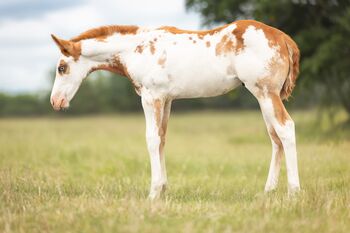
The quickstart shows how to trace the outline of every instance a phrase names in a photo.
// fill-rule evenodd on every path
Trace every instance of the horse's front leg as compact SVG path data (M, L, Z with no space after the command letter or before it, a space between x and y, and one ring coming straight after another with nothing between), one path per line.
M164 168L161 168L166 165L162 163L162 159L161 155L164 137L165 135L164 129L162 129L162 121L164 113L164 109L166 101L162 99L158 98L153 98L151 95L145 94L142 97L142 104L144 111L146 122L146 138L148 150L150 155L151 173L151 184L149 196L150 200L158 199L165 190L167 180Z

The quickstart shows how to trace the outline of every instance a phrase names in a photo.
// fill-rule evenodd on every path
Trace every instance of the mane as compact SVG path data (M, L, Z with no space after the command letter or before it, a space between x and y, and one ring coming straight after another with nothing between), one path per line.
M211 35L216 33L227 27L230 24L227 24L213 29L207 30L186 30L182 29L172 26L163 26L159 28L158 29L158 30L162 30L175 34L196 34L201 37L207 35L207 34Z
M94 28L84 32L77 36L72 38L70 41L74 42L78 42L82 40L88 39L99 38L105 38L115 33L126 34L136 34L136 33L139 28L138 26L130 25L110 25L108 26L104 26L96 28Z

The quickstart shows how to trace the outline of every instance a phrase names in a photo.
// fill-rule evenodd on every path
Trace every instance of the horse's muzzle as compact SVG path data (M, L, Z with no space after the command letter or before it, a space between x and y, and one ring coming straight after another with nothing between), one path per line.
M69 103L67 99L63 97L59 97L53 96L50 101L52 106L55 111L59 111L59 110L68 108L69 107Z

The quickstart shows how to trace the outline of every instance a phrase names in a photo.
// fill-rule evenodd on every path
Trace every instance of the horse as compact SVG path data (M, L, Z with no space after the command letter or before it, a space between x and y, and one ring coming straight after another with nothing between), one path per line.
M240 20L210 30L192 31L169 26L151 28L122 25L110 25L91 29L69 40L65 40L51 35L61 52L56 71L56 75L50 99L53 109L58 110L69 108L69 103L76 93L83 80L91 73L97 70L107 70L126 77L130 80L141 100L146 124L146 139L151 165L151 183L148 197L152 200L160 198L166 189L167 182L164 149L167 126L173 100L183 98L194 98L218 96L226 93L241 85L245 86L257 99L272 143L272 157L264 192L269 192L277 188L283 151L285 155L288 183L288 194L300 191L294 122L281 101L289 98L295 85L299 70L300 53L297 44L285 33L275 28L254 20Z

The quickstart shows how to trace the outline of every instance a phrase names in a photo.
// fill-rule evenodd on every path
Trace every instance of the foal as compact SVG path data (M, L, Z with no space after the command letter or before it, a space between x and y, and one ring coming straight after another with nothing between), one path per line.
M265 191L270 191L276 188L281 164L282 155L284 150L286 161L289 193L300 190L297 163L297 158L294 123L281 101L289 97L294 87L299 70L299 51L297 46L291 38L279 30L253 20L242 20L207 31L190 31L167 26L153 29L143 28L135 26L107 26L89 30L70 40L63 40L52 35L53 39L60 49L62 53L57 65L56 77L51 96L51 104L55 110L66 108L78 89L82 81L87 75L96 70L108 70L127 77L131 81L142 101L146 122L146 139L151 162L151 183L149 199L157 199L165 189L167 182L164 153L165 136L172 100L182 98L207 97L225 94L240 85L244 85L258 100L272 143L272 158L266 184Z

